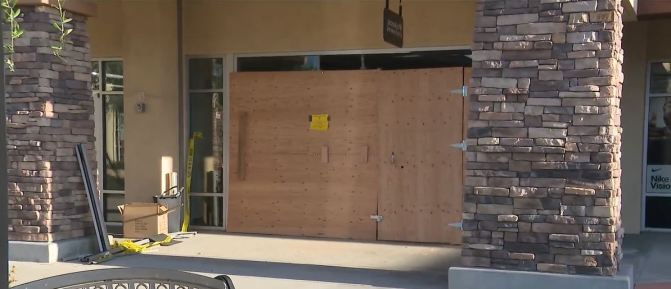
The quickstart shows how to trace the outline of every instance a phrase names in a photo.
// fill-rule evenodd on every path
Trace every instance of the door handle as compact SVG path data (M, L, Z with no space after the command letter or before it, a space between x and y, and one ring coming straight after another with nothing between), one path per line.
M392 151L390 159L391 163L391 164L395 164L396 158L394 151L393 153Z

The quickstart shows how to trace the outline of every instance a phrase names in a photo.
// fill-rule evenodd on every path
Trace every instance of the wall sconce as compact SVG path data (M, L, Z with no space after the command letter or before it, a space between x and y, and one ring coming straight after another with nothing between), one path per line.
M138 99L136 105L136 111L139 113L143 113L146 111L145 94L144 92L140 93L139 92L137 99Z

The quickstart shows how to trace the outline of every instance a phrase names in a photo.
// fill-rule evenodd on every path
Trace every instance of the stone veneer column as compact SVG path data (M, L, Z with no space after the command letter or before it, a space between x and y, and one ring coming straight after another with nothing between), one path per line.
M615 275L620 259L621 224L620 215L620 148L621 144L620 103L622 76L622 13L621 0L478 0L473 51L473 73L468 135L469 141L465 186L464 231L462 261L464 266L574 274Z
M50 22L57 19L58 12L55 8L47 6L20 6L23 15L21 25L25 33L16 42L14 59L16 70L7 74L7 96L9 179L9 241L51 242L81 238L92 233L92 226L88 203L74 150L75 144L82 143L87 146L90 165L95 169L93 103L90 87L91 73L88 38L86 28L86 17L69 13L73 30L61 59L53 55L50 46L57 43L58 34ZM30 249L25 249L30 259L46 261ZM10 248L12 258L25 259L15 254L25 254L12 251L12 242Z

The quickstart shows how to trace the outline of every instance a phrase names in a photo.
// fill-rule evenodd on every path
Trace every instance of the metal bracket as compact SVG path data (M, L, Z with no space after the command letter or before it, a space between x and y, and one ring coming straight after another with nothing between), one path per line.
M464 97L467 97L468 95L468 86L462 86L462 87L455 89L451 90L451 94L454 95L460 95Z
M463 151L467 151L467 145L465 141L463 141L460 143L452 144L450 145L451 147L459 149Z
M378 222L378 223L383 221L383 216L379 215L372 215L371 214L370 219L375 221Z
M459 229L459 230L463 230L463 222L459 221L461 222L452 223L448 224L448 226Z

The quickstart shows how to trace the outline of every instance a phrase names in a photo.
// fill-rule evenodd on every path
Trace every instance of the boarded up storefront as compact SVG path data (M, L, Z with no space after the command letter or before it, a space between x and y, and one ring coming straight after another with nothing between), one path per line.
M449 68L383 71L375 70L300 72L269 72L237 73L231 75L230 193L228 231L233 232L344 238L363 240L388 240L455 244L460 242L460 232L448 225L461 220L463 152L450 146L463 140L464 98L450 92L464 85L464 68ZM378 223L375 216L382 217Z

